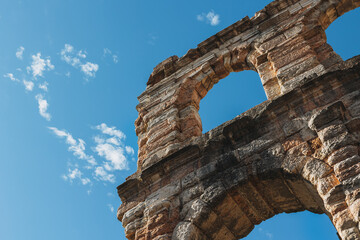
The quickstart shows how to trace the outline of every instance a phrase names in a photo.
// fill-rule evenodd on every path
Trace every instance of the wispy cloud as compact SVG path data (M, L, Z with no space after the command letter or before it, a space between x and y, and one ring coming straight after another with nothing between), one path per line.
M116 55L111 56L113 57L113 61L114 63L118 63L118 56Z
M105 123L101 123L103 124L98 125L95 127L96 129L101 131L104 134L117 137L118 138L121 140L126 138L126 135L121 131L116 129L116 127L108 127Z
M268 231L263 229L264 228L259 227L258 230L263 236L264 234L266 238L270 240L274 239L273 238L273 234L269 232Z
M47 112L49 104L48 103L46 99L45 100L42 94L39 94L35 96L35 98L38 102L39 110L40 115L46 119L48 121L52 120L51 119L51 115Z
M118 57L115 53L114 55L111 50L107 48L104 48L104 50L103 57L107 57L108 56L112 57L112 59L114 63L118 63Z
M97 144L94 149L97 153L100 156L108 160L104 164L104 168L108 171L119 170L123 170L128 168L127 159L125 155L124 148L121 142L125 138L125 134L118 130L114 127L109 127L104 123L103 123L95 127L99 130L105 135L111 136L112 137L98 136L95 137L95 141Z
M109 209L112 213L116 210L115 209L112 204L108 204L109 205L107 205Z
M87 52L83 50L77 51L75 50L73 46L69 44L65 44L64 48L60 51L61 59L64 61L68 64L74 67L79 69L85 74L86 78L91 77L95 77L95 75L99 68L99 64L89 62L83 63L81 59L85 59L87 56Z
M103 167L97 167L95 170L95 175L97 179L102 181L114 183L115 182L115 178L114 174L108 173L110 172L105 171Z
M86 63L81 65L81 70L86 76L91 77L95 77L95 75L99 68L98 64L90 63L92 62L88 62Z
M147 43L151 45L155 45L156 42L159 38L157 35L153 33L149 33L148 35L148 39Z
M21 46L17 49L16 53L16 57L21 60L23 59L23 55L25 48L22 46Z
M83 173L77 168L73 169L68 168L68 173L63 175L62 178L66 181L72 182L76 179L80 180L80 182L84 185L90 184L91 182L91 180L89 178L85 177L83 177Z
M44 81L46 82L42 82L44 83L38 85L39 89L41 89L46 92L48 91L48 82Z
M87 52L83 50L79 50L81 51L78 51L77 56L81 58L86 58L87 56Z
M104 157L107 161L109 161L104 164L105 169L109 171L118 170L123 170L128 168L127 163L127 159L124 154L124 149L120 146L115 146L112 144L105 142L104 139L98 138L96 139L97 145L95 148L95 150L99 156Z
M14 76L12 73L6 73L8 74L4 74L3 77L8 78L13 81L18 81L16 82L20 81L16 78Z
M93 149L99 156L105 159L100 167L96 168L95 175L99 180L113 182L115 181L115 177L111 172L118 170L128 170L128 157L134 154L134 150L130 146L126 146L123 141L127 138L124 133L114 127L110 127L103 123L96 126L95 129L99 130L102 134L95 136L94 140L96 145Z
M59 130L58 128L54 127L48 127L55 135L61 138L64 138L67 145L69 145L68 151L72 152L74 156L78 158L79 159L85 160L91 165L89 166L93 166L97 164L96 161L93 156L85 154L86 147L85 146L85 141L79 138L76 140L70 133L65 130Z
M29 81L23 80L23 84L24 84L26 90L28 91L32 91L34 87L34 83L31 81Z
M74 53L74 48L73 46L69 44L65 44L64 48L60 51L61 59L67 63L68 64L72 65L73 67L77 67L80 65L81 65L80 59L78 58L76 53Z
M133 155L134 153L134 149L133 148L129 146L125 146L125 149L128 154Z
M205 13L204 13L197 15L197 20L203 22L205 22L204 21L212 26L215 26L219 24L220 22L220 16L214 12L214 10L209 11L211 12Z
M47 59L42 59L41 57L41 53L37 53L36 55L32 55L32 63L30 67L27 67L28 72L32 72L33 77L36 78L39 76L43 76L43 72L47 70L48 71L52 70L54 69L54 65L51 64L50 57L45 58Z
M56 136L65 139L65 143L69 146L68 151L72 152L76 158L86 160L89 165L84 168L87 170L93 170L92 176L95 180L100 181L114 183L116 179L113 172L116 171L128 169L128 158L134 154L134 150L130 146L126 146L123 141L126 137L124 133L114 127L109 127L104 123L92 128L101 132L101 134L96 135L94 138L95 146L90 148L100 157L104 159L99 165L93 156L86 153L86 145L85 141L79 138L75 139L72 134L65 130L61 130L55 127L48 127ZM64 180L69 180L77 178L83 179L84 175L79 173L80 169L77 164L75 168L70 168L68 173L64 175Z

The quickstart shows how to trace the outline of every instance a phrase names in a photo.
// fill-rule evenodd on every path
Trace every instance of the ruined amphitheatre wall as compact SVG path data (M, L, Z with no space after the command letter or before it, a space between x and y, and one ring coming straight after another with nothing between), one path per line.
M135 123L139 147L138 170L117 188L122 202L117 214L124 227L127 239L240 239L246 236L256 225L278 213L308 210L317 213L326 213L336 228L341 239L360 239L359 225L360 211L360 159L359 155L360 127L360 56L344 62L326 41L325 29L337 18L346 12L360 6L360 0L276 0L250 18L246 17L223 30L201 43L182 57L172 56L156 66L148 81L146 89L139 97L138 118ZM201 120L198 113L200 101L214 85L230 73L244 70L254 70L259 74L268 100L233 119L202 135Z

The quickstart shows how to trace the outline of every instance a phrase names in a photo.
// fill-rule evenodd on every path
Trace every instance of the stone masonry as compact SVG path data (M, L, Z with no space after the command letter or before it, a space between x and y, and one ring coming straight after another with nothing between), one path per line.
M326 40L325 30L332 22L345 13L360 6L360 0L276 0L250 18L246 17L214 35L186 53L183 57L172 56L156 66L148 81L146 90L139 96L138 117L135 123L139 147L138 170L117 188L122 202L116 215L125 228L126 236L130 240L201 239L241 239L250 233L254 226L277 214L304 211L327 214L337 230L340 240L360 240L360 56L344 61L333 50ZM268 100L231 120L204 134L198 112L200 101L214 85L230 73L251 69L259 74Z

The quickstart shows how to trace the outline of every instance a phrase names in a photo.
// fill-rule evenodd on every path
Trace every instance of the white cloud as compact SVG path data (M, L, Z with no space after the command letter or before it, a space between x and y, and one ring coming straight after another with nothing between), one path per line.
M74 67L78 67L81 63L79 58L74 56L74 47L69 44L65 44L64 48L62 49L60 53L61 57L62 60L71 65Z
M51 115L47 112L49 104L48 105L47 99L46 101L43 97L43 95L39 94L35 96L35 98L38 102L39 107L39 111L40 115L46 119L48 121L50 121L51 117Z
M128 154L133 155L134 153L134 149L132 147L128 146L126 146L125 149Z
M110 49L106 48L104 48L104 50L103 57L110 56L112 57L114 63L117 63L118 61L118 56L116 54L112 54L112 51Z
M110 211L113 213L115 209L114 208L111 204L106 205L108 206Z
M95 174L96 178L99 180L112 182L115 181L115 176L111 172L115 171L128 169L128 156L132 155L135 151L130 147L124 145L123 141L126 137L124 133L114 127L110 127L103 123L94 127L101 132L101 136L95 136L94 139L96 145L93 149L98 155L104 159L102 165L96 169Z
M204 18L204 14L200 14L202 15L197 15L197 20L200 21L204 21L205 17Z
M86 160L90 165L91 166L97 165L96 161L93 156L85 154L86 147L85 146L85 141L79 138L76 141L71 134L64 130L60 130L55 127L48 127L49 129L53 131L53 133L59 137L64 138L65 138L66 142L69 146L68 151L72 152L74 156L75 156L79 159Z
M266 238L271 240L272 238L273 240L273 234L269 232L268 231L263 229L264 228L259 227L258 230L261 234L266 236Z
M148 39L147 43L151 45L155 45L156 41L160 38L156 35L157 34L152 33L148 34Z
M43 76L43 72L47 70L49 71L54 69L54 65L52 65L49 57L45 59L42 59L41 57L41 53L37 53L36 55L32 55L32 63L30 67L27 67L28 72L32 71L32 74L34 78L38 77L39 76Z
M84 63L80 59L85 59L87 56L87 52L83 50L76 52L73 46L69 44L65 44L64 48L60 51L61 59L70 65L76 68L78 68L85 74L86 78L89 77L95 77L95 73L99 70L99 65L95 63L88 62ZM70 75L69 71L66 75L66 76L70 77Z
M119 138L120 139L125 139L126 137L124 133L119 130L118 130L114 127L109 127L104 123L101 124L97 126L96 125L96 129L100 130L103 134L106 134L111 136L115 136Z
M83 185L86 185L92 182L91 181L89 178L82 178L81 181Z
M32 91L34 86L34 83L31 81L29 81L23 80L23 84L24 84L26 90L28 91Z
M108 143L119 146L120 144L119 139L118 141L117 137L111 137L113 138L109 138L105 141Z
M95 77L95 73L97 72L99 68L98 64L90 63L92 62L87 62L86 64L82 64L81 66L81 70L86 76L91 77Z
M83 177L83 174L78 168L72 169L69 168L67 174L62 176L62 178L66 181L74 182L72 181L78 178L82 184L85 185L90 184L91 182L91 180L89 178Z
M220 17L219 15L214 13L214 11L212 11L208 13L206 17L212 26L215 26L219 24L220 22Z
M118 63L118 56L116 55L111 56L113 57L113 61L114 63Z
M98 165L93 156L86 154L86 144L84 140L80 139L75 139L70 133L65 130L60 130L54 127L48 127L56 136L63 138L68 146L68 151L72 152L77 158L86 160L89 164L89 166L85 166L85 169L93 169L93 178L98 181L114 183L116 179L113 172L121 170L128 169L128 157L134 154L134 150L130 146L126 146L123 141L126 137L124 133L114 127L110 127L103 123L96 126L93 128L101 132L101 134L94 137L95 146L91 148L98 156L103 158L102 163ZM65 174L66 180L69 179L79 178L84 185L89 183L78 171L73 170L66 175ZM79 169L78 165L75 165L75 169Z
M48 82L45 81L44 83L38 85L38 87L46 92L48 91Z
M8 74L4 74L3 77L8 78L13 81L18 81L16 82L20 81L16 78L14 76L12 73L6 73Z
M107 48L104 48L104 52L103 56L106 57L104 56L111 55L112 54L111 50Z
M103 181L107 181L113 183L115 182L115 177L114 175L109 173L102 167L97 167L95 170L95 175L99 180Z
M105 169L109 171L118 170L123 170L128 168L127 163L127 159L124 154L124 149L121 147L115 146L111 144L107 143L99 143L95 148L95 150L98 154L99 156L104 157L107 161L109 161L104 164Z
M21 46L17 49L16 56L17 58L21 60L23 59L23 53L25 49L23 46Z
M220 16L217 14L212 10L211 11L207 13L203 13L199 15L197 15L197 20L200 21L205 21L212 26L216 26L217 25L220 23Z
M68 44L65 44L64 49L63 48L62 53L64 50L65 53L69 53L73 52L74 49L72 45Z
M86 58L87 56L87 54L86 56L87 52L82 50L80 50L77 55L78 56L81 58Z

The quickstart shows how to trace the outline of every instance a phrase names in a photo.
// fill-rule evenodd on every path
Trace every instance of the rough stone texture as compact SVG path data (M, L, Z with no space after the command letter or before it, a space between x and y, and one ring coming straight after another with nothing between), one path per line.
M255 225L279 213L287 213L308 210L315 213L326 213L332 221L341 239L360 239L359 225L360 215L360 156L360 56L344 62L326 42L325 29L338 17L348 11L360 6L360 0L278 0L271 3L250 19L246 17L201 43L182 57L172 56L156 66L149 79L147 89L139 98L139 117L135 122L139 148L138 171L117 188L122 202L117 214L118 218L124 225L127 239L241 239L251 232ZM202 135L201 119L198 114L199 102L216 83L231 72L251 69L258 72L269 100Z

